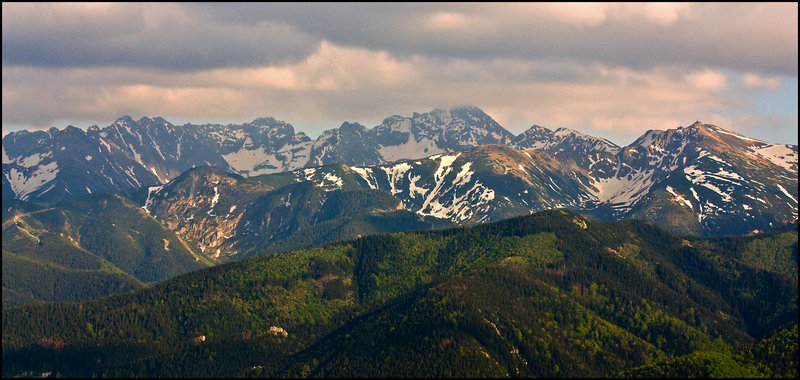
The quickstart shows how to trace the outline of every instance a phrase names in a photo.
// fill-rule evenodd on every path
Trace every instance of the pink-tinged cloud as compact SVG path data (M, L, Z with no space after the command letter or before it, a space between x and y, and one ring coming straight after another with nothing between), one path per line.
M747 73L743 75L743 86L745 89L766 90L777 90L780 86L781 79L777 76L762 76L755 74L751 73Z

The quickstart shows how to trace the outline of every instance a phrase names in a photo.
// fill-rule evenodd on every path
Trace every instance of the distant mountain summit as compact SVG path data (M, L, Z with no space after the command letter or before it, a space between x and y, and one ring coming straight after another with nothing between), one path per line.
M371 130L358 123L344 122L339 128L326 130L315 140L295 131L290 124L270 118L260 118L242 125L173 125L161 118L133 120L125 115L104 129L93 127L86 131L70 126L62 130L11 132L3 138L3 197L53 203L75 195L164 186L192 167L211 166L245 178L287 172L280 181L307 182L313 187L329 189L338 178L361 190L380 190L397 199L404 209L423 217L436 218L457 224L471 224L553 208L568 208L605 220L640 218L655 222L675 232L706 235L747 232L797 220L797 146L767 143L699 122L678 129L648 131L627 147L565 128L552 130L536 125L515 137L477 107L461 107L446 111L439 109L409 117L393 115ZM221 200L226 197L222 187L199 184L211 198L218 187ZM235 212L243 212L245 205L238 205Z
M618 191L610 198L619 201L618 208L626 210L631 217L647 219L678 230L701 231L720 233L742 233L758 229L764 229L779 223L797 220L797 176L798 154L796 145L771 144L724 130L716 126L698 121L687 127L662 131L650 131L622 151L619 161L634 183L648 190L634 191Z

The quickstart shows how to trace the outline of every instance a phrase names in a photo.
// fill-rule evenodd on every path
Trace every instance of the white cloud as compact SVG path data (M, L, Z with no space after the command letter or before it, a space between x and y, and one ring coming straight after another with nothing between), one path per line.
M700 90L717 91L724 89L728 86L728 82L727 77L718 70L706 69L704 70L690 73L686 75L686 79L689 84Z
M743 87L747 89L764 90L777 90L780 86L780 77L776 76L762 76L752 73L745 73L742 78L743 83Z

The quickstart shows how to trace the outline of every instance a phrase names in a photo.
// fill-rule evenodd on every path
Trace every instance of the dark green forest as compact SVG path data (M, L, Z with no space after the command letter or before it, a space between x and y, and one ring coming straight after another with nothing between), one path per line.
M764 234L704 239L672 235L650 223L632 220L603 224L566 211L554 210L484 225L443 230L375 235L303 250L256 257L183 274L152 286L85 302L37 304L3 310L3 376L126 377L696 377L797 377L797 226Z

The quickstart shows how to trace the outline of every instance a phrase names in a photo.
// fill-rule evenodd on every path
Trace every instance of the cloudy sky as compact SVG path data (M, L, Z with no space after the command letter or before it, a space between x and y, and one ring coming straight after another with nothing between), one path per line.
M162 117L174 123L242 123L265 115L283 120L311 136L350 120L372 128L387 117L467 105L477 105L515 135L536 124L550 128L566 127L626 145L647 130L677 128L699 120L767 141L798 144L798 3L269 3L265 4L117 3L2 3L2 133L12 130L111 124L120 115Z

